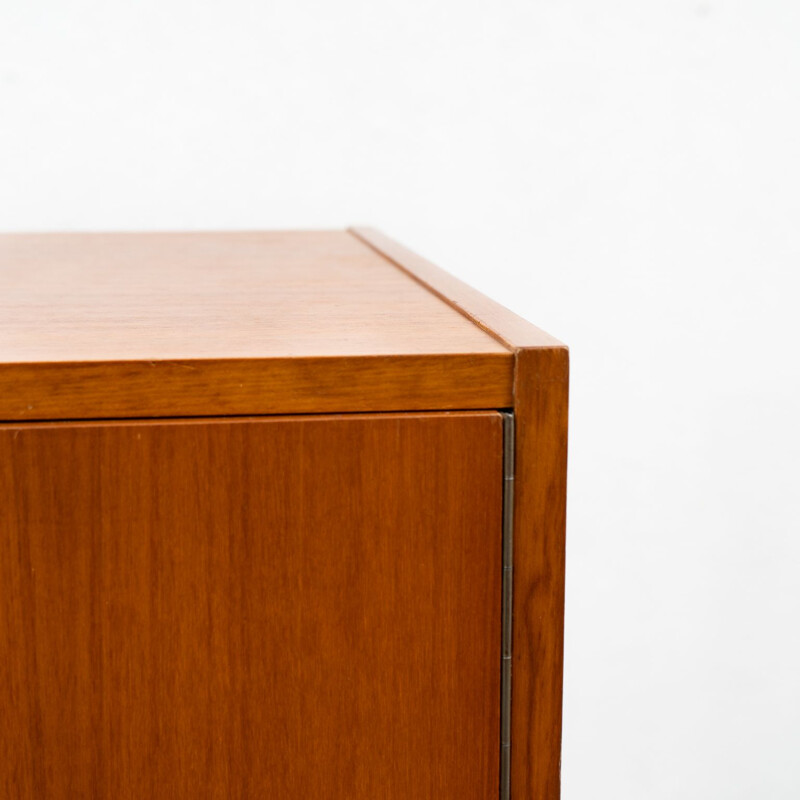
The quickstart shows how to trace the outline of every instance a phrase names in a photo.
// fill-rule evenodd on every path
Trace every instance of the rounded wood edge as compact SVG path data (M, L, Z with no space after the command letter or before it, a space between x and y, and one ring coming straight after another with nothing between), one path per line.
M511 703L511 796L558 800L560 793L563 667L569 352L566 345L453 276L374 229L358 227L348 231L397 266L514 353L514 383L512 405L515 414L516 440L515 452L513 661Z
M414 279L512 352L521 348L545 348L564 347L562 342L478 291L459 279L375 229L367 227L350 227L347 231Z

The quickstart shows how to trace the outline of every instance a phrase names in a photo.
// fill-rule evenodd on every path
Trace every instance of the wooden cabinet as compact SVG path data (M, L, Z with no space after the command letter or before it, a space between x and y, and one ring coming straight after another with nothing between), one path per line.
M2 235L0 244L0 796L11 798L348 798L556 798L559 792L568 359L563 345L375 231L342 232Z

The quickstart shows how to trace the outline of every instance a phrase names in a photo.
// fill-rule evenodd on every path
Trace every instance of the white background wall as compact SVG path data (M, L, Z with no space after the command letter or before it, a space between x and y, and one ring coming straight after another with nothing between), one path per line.
M668 798L800 798L800 394L798 296L800 145L800 4L791 0L499 0L210 2L173 0L48 2L7 0L0 7L0 230L336 227L367 222L387 231L572 345L572 386L565 715L564 800Z

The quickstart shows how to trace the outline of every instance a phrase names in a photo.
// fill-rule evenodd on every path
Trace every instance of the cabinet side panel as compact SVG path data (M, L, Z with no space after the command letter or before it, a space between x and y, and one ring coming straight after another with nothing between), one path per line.
M565 347L520 350L517 354L515 404L514 585L511 738L511 797L515 800L557 800L560 794L565 546L568 397L568 351Z
M480 413L210 421L64 424L0 426L0 794L17 798L236 798L269 797L487 800L496 796L499 778L502 426L498 413Z

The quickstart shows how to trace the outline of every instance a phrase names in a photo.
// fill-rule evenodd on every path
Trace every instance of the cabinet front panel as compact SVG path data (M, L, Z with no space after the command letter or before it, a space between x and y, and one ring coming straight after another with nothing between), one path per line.
M495 412L0 426L0 796L12 798L137 798L459 799L495 798L499 785L502 423Z

